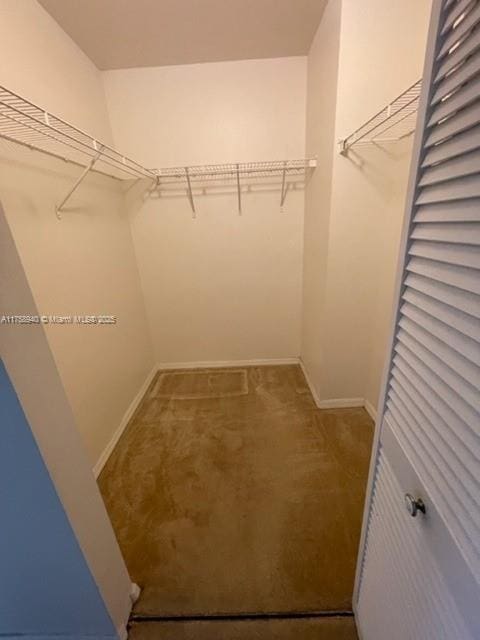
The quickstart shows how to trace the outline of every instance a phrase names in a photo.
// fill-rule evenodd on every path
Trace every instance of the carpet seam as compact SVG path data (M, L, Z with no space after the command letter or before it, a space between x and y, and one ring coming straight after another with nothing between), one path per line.
M329 610L325 611L287 612L275 612L227 614L218 614L178 615L170 616L166 615L132 614L128 623L157 622L190 622L215 621L222 622L252 620L291 619L324 618L341 618L354 617L354 612L350 610Z

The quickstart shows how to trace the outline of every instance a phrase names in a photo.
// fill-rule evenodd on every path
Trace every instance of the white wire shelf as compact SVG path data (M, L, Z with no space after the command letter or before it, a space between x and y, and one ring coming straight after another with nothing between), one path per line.
M184 183L194 218L196 214L194 199L193 188L202 185L235 183L237 191L238 212L242 213L242 185L253 181L278 178L281 183L280 208L283 207L289 186L292 184L292 177L305 181L309 172L315 168L317 164L315 158L299 159L221 164L217 164L163 168L154 170L157 176L156 189L161 189L170 185L183 184Z
M0 85L0 137L27 147L82 166L117 179L148 178L155 179L155 174L150 170L79 129Z
M415 131L416 121L422 81L419 80L391 102L350 135L339 141L340 153L345 155L352 147L369 144L395 142L407 137Z
M49 155L80 166L83 170L69 192L54 209L58 217L68 201L90 171L94 171L121 180L146 178L152 181L153 189L159 189L167 185L184 184L195 217L194 197L192 187L205 182L235 183L238 195L238 208L241 213L242 185L247 181L279 177L281 184L280 206L283 206L289 186L293 186L291 176L295 176L300 180L306 178L307 172L316 166L316 159L301 159L259 162L255 162L149 169L81 130L4 87L0 85L0 138Z
M180 181L186 182L187 173L191 183L217 181L225 182L237 180L237 173L241 178L256 179L275 177L280 177L293 175L300 176L305 176L306 171L316 166L316 159L295 159L291 160L256 162L221 164L163 168L155 170L160 184L171 184Z

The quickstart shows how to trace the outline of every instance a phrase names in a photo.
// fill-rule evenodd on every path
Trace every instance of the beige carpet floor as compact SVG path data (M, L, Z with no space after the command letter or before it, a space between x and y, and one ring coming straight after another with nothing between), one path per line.
M159 372L102 472L99 484L132 579L142 587L142 595L136 606L136 614L188 615L201 614L340 610L351 609L351 598L372 435L372 421L363 409L317 410L299 366L278 366Z
M132 625L129 635L129 640L358 640L354 622L352 618L315 618L317 619L273 620L248 620L231 622L215 621L154 623L144 622Z

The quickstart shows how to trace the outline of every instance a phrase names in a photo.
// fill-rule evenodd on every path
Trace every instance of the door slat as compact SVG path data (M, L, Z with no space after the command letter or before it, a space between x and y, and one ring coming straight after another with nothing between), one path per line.
M419 183L422 187L446 181L450 181L456 178L467 176L472 176L480 173L480 150L460 156L446 162L435 165L425 170ZM447 200L454 200L447 193ZM448 183L447 188L451 187L453 183ZM455 198L459 200L464 198ZM453 185L455 189L457 185ZM477 202L477 208L479 203Z

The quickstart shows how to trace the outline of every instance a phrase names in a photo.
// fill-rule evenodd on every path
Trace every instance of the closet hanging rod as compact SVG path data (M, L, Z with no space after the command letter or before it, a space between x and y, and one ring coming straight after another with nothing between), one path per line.
M340 153L345 156L353 146L398 141L410 135L415 131L416 119L421 89L422 80L420 79L398 96L351 134L339 141Z
M0 85L0 137L10 142L15 142L27 147L84 167L91 166L92 170L119 179L146 177L155 180L156 174L135 161L121 154L111 147L60 118ZM95 169L91 163L94 159Z

